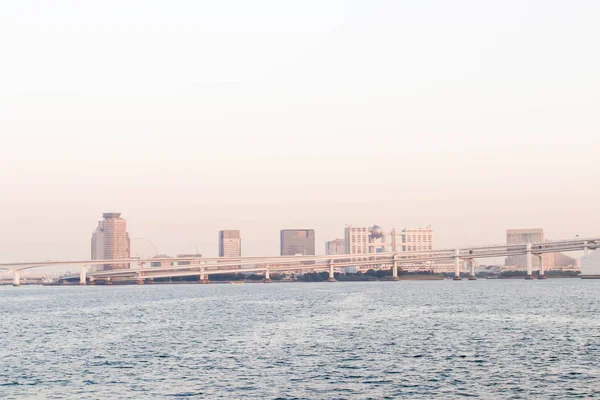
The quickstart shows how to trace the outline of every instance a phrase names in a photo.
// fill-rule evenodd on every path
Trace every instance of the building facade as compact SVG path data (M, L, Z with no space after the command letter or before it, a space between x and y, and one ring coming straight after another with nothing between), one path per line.
M411 252L430 251L434 249L433 230L430 225L426 228L412 229L403 229L401 233L401 240L398 241L401 243L401 248L397 249L397 251L406 252Z
M239 230L220 230L219 233L219 257L225 257L230 258L241 257L241 236Z
M285 230L281 230L280 235L280 254L283 256L306 255L315 255L315 232L311 229L287 229Z
M581 258L581 277L590 279L592 278L596 279L600 279L600 250L597 250Z
M126 259L130 258L130 240L126 226L126 220L120 217L121 213L103 213L103 221L99 221L98 226L92 235L91 244L91 260L111 260ZM126 269L130 267L127 262L122 264L106 264L98 267L98 269L105 270L109 270Z
M330 241L326 242L326 255L336 255L345 254L345 240L343 239L337 239Z
M506 245L515 245L533 243L540 243L544 242L544 233L543 229L508 229L506 232ZM506 266L527 267L527 255L518 255L514 256L506 257L505 264ZM540 262L538 257L533 257L532 266L535 270L540 268Z
M358 254L381 253L392 252L396 245L396 232L394 229L389 233L384 232L380 226L376 225L369 227L359 227L348 225L345 229L345 236L344 240L345 246L345 254Z

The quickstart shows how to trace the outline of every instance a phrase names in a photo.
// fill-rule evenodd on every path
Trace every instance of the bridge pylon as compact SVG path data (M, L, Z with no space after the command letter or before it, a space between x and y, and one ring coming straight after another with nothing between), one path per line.
M329 275L328 282L336 282L334 271L333 260L330 259L328 263L329 269Z
M460 270L460 249L456 249L454 258L455 260L455 275L453 279L453 280L458 281L462 280Z
M13 272L13 286L16 287L20 286L21 285L20 280L21 271L16 269Z

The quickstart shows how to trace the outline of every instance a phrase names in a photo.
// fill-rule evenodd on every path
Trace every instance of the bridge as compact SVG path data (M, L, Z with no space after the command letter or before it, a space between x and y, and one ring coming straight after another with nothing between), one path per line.
M369 266L373 268L391 268L393 280L398 280L398 269L405 264L436 262L455 262L455 280L461 280L460 269L462 262L470 268L470 279L475 279L475 259L527 255L527 279L533 279L532 266L534 257L538 257L540 266L539 279L545 278L542 254L560 252L583 251L586 256L589 250L597 250L600 246L600 238L581 239L512 245L497 245L468 247L461 249L452 249L410 252L330 255L324 256L292 256L223 258L201 258L193 257L171 258L135 258L111 260L47 261L34 262L0 263L0 270L10 271L13 275L13 286L20 286L21 271L35 268L51 266L74 266L79 268L79 282L83 285L100 281L111 283L116 279L135 279L141 284L150 279L191 276L200 276L200 280L206 282L210 274L243 273L260 273L265 275L264 282L270 282L270 272L284 272L329 271L329 281L335 281L334 268L354 266ZM135 264L135 268L95 271L87 271L90 267L116 264ZM150 263L178 263L175 265L152 267ZM77 274L64 278L69 279L77 279Z

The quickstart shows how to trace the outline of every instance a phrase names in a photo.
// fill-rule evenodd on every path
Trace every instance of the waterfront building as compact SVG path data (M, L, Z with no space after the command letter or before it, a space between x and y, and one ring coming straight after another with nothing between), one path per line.
M408 252L428 251L433 250L434 245L433 234L433 229L429 226L425 228L411 229L403 229L401 233L401 248L395 251Z
M591 278L600 279L600 250L597 250L581 258L581 278Z
M130 240L126 226L126 220L120 217L121 213L103 213L103 220L99 221L98 226L92 235L91 244L91 260L114 260L130 258ZM130 267L127 262L122 264L108 264L99 266L98 270L109 270L126 269Z
M286 229L280 231L280 253L282 256L305 255L315 255L315 232L311 229Z
M239 230L220 230L219 233L219 257L226 257L228 258L241 257L241 238Z
M364 254L368 253L369 233L368 227L363 227L347 226L345 229L345 254Z
M394 229L389 233L385 233L379 225L374 225L370 227L359 227L348 225L345 229L345 236L344 240L345 246L345 254L358 254L379 253L392 252L396 244L396 232Z
M506 232L506 245L513 245L544 242L544 229L508 229ZM506 257L505 264L506 266L527 267L527 255L518 255L514 256ZM538 257L533 257L532 266L535 270L540 268L540 262Z
M577 268L577 259L573 258L562 253L549 253L543 255L544 269L547 270L552 270L556 269L559 270L567 268Z
M345 240L343 239L339 239L339 238L334 240L326 242L326 255L334 255L345 254Z

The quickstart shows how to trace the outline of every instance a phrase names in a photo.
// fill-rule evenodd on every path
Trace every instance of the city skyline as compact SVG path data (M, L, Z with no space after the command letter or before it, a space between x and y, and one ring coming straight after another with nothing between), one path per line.
M357 248L355 254L367 253L388 252L395 251L400 253L441 249L434 247L433 228L429 225L424 228L392 228L390 232L386 232L377 223L369 226L360 227L348 225L344 228L347 238L356 234L365 235L364 239L358 240L363 248ZM98 253L114 252L113 249L131 254L129 231L127 231L125 219L121 217L121 213L110 212L102 214L104 220L98 222L98 227L92 236L91 259L101 259ZM315 230L311 229L284 229L279 231L280 255L319 255L324 254L316 251ZM237 230L219 230L219 257L234 257L241 256L241 232ZM528 229L506 229L506 244L524 244L524 237L534 241L538 239L544 242L544 230L540 228ZM544 264L548 270L557 267L575 265L576 259L560 253L544 255ZM351 240L347 246L345 239L336 239L331 241L324 241L325 247L325 254L331 254L328 250L342 251L348 254L349 248L354 248ZM168 254L158 254L158 249L155 244L144 238L142 242L149 242L157 253L143 256L155 258L174 258ZM450 264L431 265L434 270L447 272L454 267ZM202 253L178 253L176 257L203 257ZM105 239L105 227L109 236L122 239L122 243ZM165 261L161 262L151 262L152 266L159 266L172 265L172 262ZM129 268L125 265L115 264L104 269L114 269ZM106 257L105 259L124 258L122 257ZM502 264L499 258L495 264ZM231 252L224 256L223 251ZM536 263L533 268L540 268ZM199 260L192 263L199 264ZM189 264L187 261L180 264ZM514 265L522 267L519 263Z
M177 247L174 251L168 252L160 251L157 249L162 248L159 242L152 241L151 238L142 237L135 235L132 239L142 239L151 242L156 249L156 255L162 254L171 256L175 254L194 254L198 249L202 249L201 253L208 257L215 256L220 256L219 248L221 244L217 243L216 255L212 247L199 247L196 243L195 251L191 251L187 253L182 253L181 249L186 247L184 246ZM319 241L315 239L315 254L318 255L326 254L325 248L321 249L322 246L318 246L317 243L322 243L326 246L329 241L322 238L317 234L316 230L311 229L315 238L319 237ZM424 230L432 230L428 224L427 228L407 228L403 227L396 232L400 236L405 236L412 232L414 232L410 234L414 234ZM436 248L446 248L476 245L481 244L476 242L474 243L460 243L454 246L436 246ZM397 242L398 251L410 251L406 246L406 242L403 246L401 242ZM237 232L237 234L240 238L240 251L241 249L241 235L240 230L219 230L219 236L221 232ZM388 246L392 243L388 233L385 233L386 239L389 242L386 246L384 243L384 250L388 251L392 249ZM271 248L276 241L271 234L271 238L257 238L260 240L271 241ZM118 215L118 219L122 213L103 213L104 218ZM278 252L274 254L281 253L281 234L282 230L279 230ZM431 235L429 241L429 247L423 247L422 250L433 249ZM532 229L508 229L504 232L517 231L528 231ZM343 232L344 228L338 227L337 232ZM128 247L130 238L129 232L127 232ZM367 229L373 226L378 226L369 224L365 229ZM261 253L255 253L253 254L246 254L249 255L258 255ZM393 227L391 231L395 232L396 231ZM129 247L126 251L132 251ZM564 237L561 239L568 239L568 237ZM374 252L377 247L373 247ZM150 256L155 256L155 254L151 254ZM576 235L579 236L586 236L584 235ZM412 251L415 251L416 247Z

